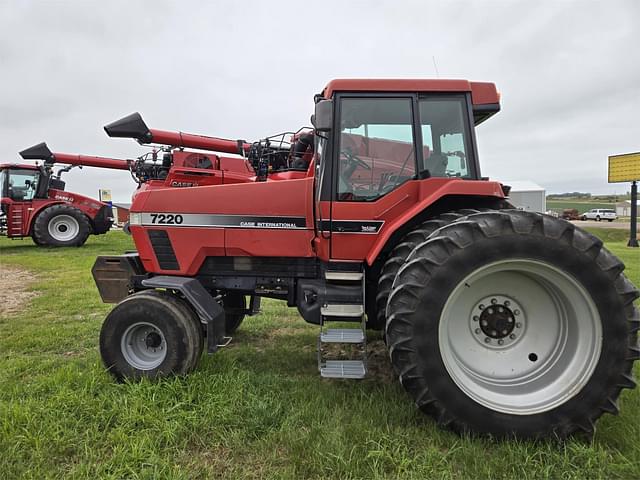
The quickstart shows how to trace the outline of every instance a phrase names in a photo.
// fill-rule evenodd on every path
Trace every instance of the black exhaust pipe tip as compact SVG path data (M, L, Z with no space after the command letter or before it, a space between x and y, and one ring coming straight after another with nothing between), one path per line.
M132 138L137 140L142 143L146 143L151 141L152 135L150 130L147 126L138 112L136 112L111 123L105 126L104 129L109 137Z
M43 142L28 148L20 152L19 153L23 159L28 160L43 160L47 162L53 162L55 159L54 155L48 147L45 142Z

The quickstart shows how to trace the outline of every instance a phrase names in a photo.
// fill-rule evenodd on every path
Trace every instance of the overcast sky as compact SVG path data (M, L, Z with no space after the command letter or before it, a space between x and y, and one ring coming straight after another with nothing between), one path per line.
M495 82L502 95L502 111L477 129L482 173L496 179L536 181L550 192L581 190L597 193L624 193L628 184L606 184L607 155L640 151L640 0L578 1L330 1L314 2L244 1L46 1L0 0L0 162L19 161L18 151L45 140L53 151L131 158L147 151L132 140L107 138L101 126L134 111L140 111L150 127L250 140L309 124L314 97L330 79L342 77L455 78ZM87 168L67 174L67 189L96 197L98 188L111 188L115 201L127 201L135 186L128 173Z

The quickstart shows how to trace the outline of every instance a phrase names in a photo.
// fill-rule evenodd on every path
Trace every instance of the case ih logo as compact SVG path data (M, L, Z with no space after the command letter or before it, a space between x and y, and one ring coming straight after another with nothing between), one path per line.
M56 201L57 200L61 200L63 201L72 203L74 201L73 197L57 194L55 196Z
M196 182L188 182L176 181L172 181L171 184L172 187L189 187L198 186L198 183Z

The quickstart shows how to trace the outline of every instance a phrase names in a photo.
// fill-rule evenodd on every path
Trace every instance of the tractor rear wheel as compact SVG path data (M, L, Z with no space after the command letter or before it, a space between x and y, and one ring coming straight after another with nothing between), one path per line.
M186 374L192 371L196 365L203 348L203 331L195 314L183 300L169 293L151 290L136 293L124 299L109 313L102 326L100 337L100 350L104 365L118 380L147 378L160 378L165 376Z
M475 214L444 227L413 251L397 275L387 306L388 319L386 331L391 359L403 385L421 410L435 417L439 424L463 432L534 438L552 435L564 437L577 431L593 432L595 420L605 412L617 413L617 400L622 388L633 388L635 384L631 375L633 361L639 358L636 336L640 321L633 303L639 293L622 273L624 265L603 247L601 241L568 222L539 214L510 210Z
M35 243L42 246L54 246L58 247L81 246L85 243L91 231L91 226L86 216L78 209L69 205L63 204L57 204L44 209L35 219L32 236Z
M402 238L400 242L391 252L388 258L382 268L378 282L376 297L376 315L375 319L370 319L367 324L367 328L378 330L384 330L386 321L386 308L389 295L391 292L392 285L397 273L404 264L407 258L415 247L427 240L430 235L438 229L467 215L478 213L480 210L464 209L442 214L421 224Z

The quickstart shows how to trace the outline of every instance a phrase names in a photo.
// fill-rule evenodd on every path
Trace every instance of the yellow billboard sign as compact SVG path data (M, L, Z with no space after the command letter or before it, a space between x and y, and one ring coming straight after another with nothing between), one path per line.
M640 152L627 154L608 156L608 183L623 182L628 182L640 180Z

